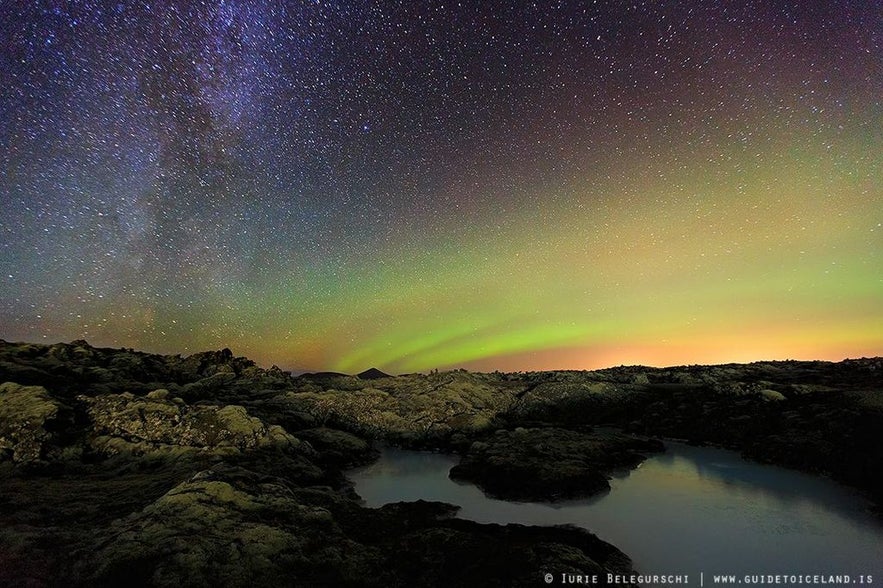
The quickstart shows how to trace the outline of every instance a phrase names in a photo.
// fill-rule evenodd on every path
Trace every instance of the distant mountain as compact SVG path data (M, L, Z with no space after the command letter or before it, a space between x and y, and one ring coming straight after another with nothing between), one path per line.
M376 368L371 368L358 374L357 373L357 377L364 380L370 380L393 377L381 371Z

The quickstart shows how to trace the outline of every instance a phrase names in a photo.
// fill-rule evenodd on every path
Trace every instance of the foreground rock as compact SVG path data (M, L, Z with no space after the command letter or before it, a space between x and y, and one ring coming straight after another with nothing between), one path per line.
M403 445L442 444L455 432L476 432L488 428L495 417L508 408L521 386L516 382L507 382L493 374L477 374L456 370L451 372L428 374L413 374L403 377L383 377L369 380L337 375L318 378L312 376L298 382L298 390L276 399L276 404L285 403L286 410L310 415L316 423L344 429L366 438L381 438Z
M379 453L371 444L360 438L344 431L326 427L314 428L297 431L298 438L307 441L317 451L317 458L324 462L340 467L350 467L371 462L376 459Z
M33 373L24 368L11 370L36 377L36 371L101 373L101 383L85 384L78 395L69 384L59 394L46 387L4 383L0 389L0 505L0 586L449 586L536 586L544 573L629 573L629 559L614 547L579 529L486 525L455 519L456 507L437 503L394 504L377 510L362 508L340 469L373 459L377 453L369 440L331 426L290 401L292 395L322 394L260 388L243 393L247 386L271 385L279 375L256 373L226 352L203 354L195 361L95 350L80 342L67 346L14 348L10 354L39 358ZM404 432L424 429L476 431L474 416L497 411L488 397L495 389L464 373L455 378L396 383L391 387ZM138 366L146 366L148 382L126 391Z
M175 487L139 512L114 522L96 541L87 559L76 569L75 577L89 585L131 585L133 577L150 586L242 586L265 585L294 586L410 586L485 585L537 586L541 569L565 572L623 573L631 569L627 556L590 534L576 529L486 525L453 519L454 507L439 503L402 503L375 510L365 509L327 489L296 487L283 480L239 468L218 467L199 473Z
M70 415L70 409L50 396L45 388L38 386L23 386L10 382L0 384L0 454L6 454L14 463L25 464L39 462L49 457L50 449L62 441L56 436L65 426L65 416Z
M329 585L351 585L371 564L371 553L344 536L336 525L330 512L323 508L302 503L283 479L258 474L244 469L218 467L197 473L187 481L179 484L142 510L112 523L100 536L86 561L78 569L78 576L88 584L109 585L128 585L135 580L149 586L203 586L294 585L320 581Z
M610 489L608 480L614 470L634 467L646 458L646 454L665 450L661 442L612 433L585 433L551 427L538 428L518 428L512 431L502 430L480 441L473 442L459 464L450 471L450 478L474 482L492 497L513 500L552 501L561 499L586 497Z
M632 434L677 437L734 448L758 459L830 475L859 487L883 504L883 383L883 359L840 362L763 362L758 364L657 369L624 367L592 372L481 374L458 371L392 377L371 371L371 380L339 374L294 377L278 368L263 369L225 349L187 357L154 355L126 349L97 349L82 341L52 345L0 343L0 393L0 586L184 585L489 586L545 585L539 572L586 574L629 571L628 559L613 547L578 529L483 525L453 518L454 506L432 503L397 504L374 510L362 508L340 469L374 459L374 440L401 445L453 449L465 455L453 476L475 481L489 493L511 499L554 500L602 491L612 470L634 466L659 444L645 439L592 432L595 425L614 425Z
M273 425L268 426L259 419L250 416L244 407L235 405L219 406L189 406L179 398L170 401L167 390L157 390L144 397L136 397L130 393L77 398L84 404L91 423L92 446L106 453L115 453L125 449L142 452L167 446L173 446L220 450L227 448L240 451L275 445L300 446L300 441L286 432L282 427Z

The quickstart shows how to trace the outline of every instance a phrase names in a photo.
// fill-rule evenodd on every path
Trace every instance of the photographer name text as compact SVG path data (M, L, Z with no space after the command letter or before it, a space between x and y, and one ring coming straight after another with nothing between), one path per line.
M544 579L546 584L577 585L632 585L655 586L693 585L701 587L723 585L755 585L759 586L780 585L792 586L803 585L870 585L874 583L874 575L826 574L750 574L742 575L720 574L618 574L611 573L601 574L585 574L566 572L556 574L546 573Z

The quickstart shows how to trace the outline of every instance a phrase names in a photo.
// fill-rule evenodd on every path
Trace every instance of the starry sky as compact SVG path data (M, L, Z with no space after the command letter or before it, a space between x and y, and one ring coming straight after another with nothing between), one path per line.
M665 365L782 359L836 359L883 354L883 4L875 0L436 1L0 0L0 337L12 341L53 342L84 338L94 345L183 354L221 348L287 369L356 372L374 366L394 373L456 367L480 370L586 369L624 364Z

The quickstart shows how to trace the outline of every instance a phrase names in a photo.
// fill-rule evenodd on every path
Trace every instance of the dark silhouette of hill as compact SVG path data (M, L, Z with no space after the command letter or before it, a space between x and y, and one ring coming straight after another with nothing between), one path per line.
M340 377L348 377L348 374L341 373L337 372L327 371L322 372L306 373L300 375L301 378L306 379L314 379L319 380L324 379L328 379Z
M357 373L357 377L363 380L372 380L386 378L392 377L390 375L383 372L376 368L372 367L358 374Z

